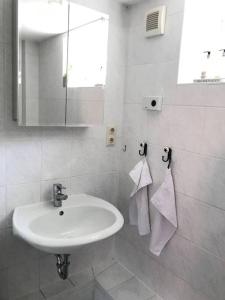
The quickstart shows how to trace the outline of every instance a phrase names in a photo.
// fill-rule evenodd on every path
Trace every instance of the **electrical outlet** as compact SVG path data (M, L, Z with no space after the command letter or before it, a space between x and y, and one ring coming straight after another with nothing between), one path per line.
M161 96L147 96L143 98L143 108L146 110L161 111L162 109L163 97Z
M106 140L106 144L107 146L114 145L115 145L116 141L116 128L112 126L113 127L107 127Z

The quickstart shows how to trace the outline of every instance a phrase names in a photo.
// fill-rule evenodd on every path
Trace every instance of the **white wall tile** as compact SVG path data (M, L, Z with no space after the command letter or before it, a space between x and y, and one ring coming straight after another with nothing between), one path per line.
M126 139L130 139L141 140L146 139L147 135L147 126L148 116L147 112L143 109L141 104L125 104L124 109L124 123L123 132L124 136Z
M59 279L56 268L56 258L54 255L50 255L44 254L43 256L42 254L39 260L39 270L40 284L40 288L44 287L54 282L58 282L60 281L60 277Z
M27 204L36 203L40 201L40 184L38 181L37 183L33 183L16 185L7 185L6 190L6 201L7 211L8 225L12 225L11 220L13 213L14 209L19 206L25 205Z
M13 233L11 228L6 231L6 240L5 240L7 252L6 250L6 256L7 260L6 261L7 267L12 267L12 268L16 265L25 263L31 263L36 260L37 260L39 256L39 251L34 248L18 237L15 237Z
M105 200L112 203L112 204L117 205L118 199L119 178L119 174L117 173L113 173L108 175L108 174L104 176L104 179L101 179L99 175L97 176L96 181L96 190L95 194L96 196Z
M170 243L164 252L160 260L163 265L165 266L177 275L189 283L193 288L206 295L210 299L223 299L224 295L224 286L222 283L224 280L225 275L224 272L224 268L225 262L200 249L185 239L181 238L177 235Z
M28 140L24 139L20 140L16 139L17 140L12 140L7 143L6 148L6 180L7 184L16 184L29 182L36 181L40 180L41 170L41 146L40 141L36 140Z
M224 229L225 211L205 204L192 198L186 196L181 194L177 194L177 200L178 216L179 224L178 233L181 235L197 244L199 246L206 249L217 256L225 260L225 250Z
M185 1L183 0L176 0L172 1L168 0L163 1L163 3L159 0L149 0L138 3L138 5L135 5L130 8L130 27L132 27L140 24L142 22L144 27L144 19L145 13L153 8L163 5L166 5L167 9L167 16L183 11Z
M166 32L165 36L145 40L143 21L145 10L162 4L159 0L147 1L130 9L129 37L125 36L128 32L127 9L119 7L115 1L96 0L91 2L91 6L110 13L110 31L113 36L109 49L109 65L110 75L107 79L108 87L106 93L105 116L105 125L97 128L64 130L56 129L51 130L43 129L42 138L38 129L17 128L11 120L11 65L11 0L0 0L0 80L3 84L0 93L0 109L6 113L0 117L0 199L4 199L4 190L7 183L6 196L7 213L11 214L15 206L42 200L50 200L52 184L57 180L69 187L69 193L86 192L103 198L114 203L118 190L118 172L120 168L120 197L119 208L126 214L132 184L128 177L128 172L140 158L138 154L140 140L146 139L150 144L148 157L154 181L153 193L162 181L166 167L161 160L163 145L172 145L174 152L174 174L176 190L199 200L178 196L179 234L186 238L176 236L158 261L146 254L148 247L148 239L138 237L135 229L124 229L116 243L118 257L148 285L167 300L224 300L224 262L213 255L224 258L223 219L224 212L214 207L225 209L223 194L225 190L223 141L224 113L224 86L212 86L176 85L184 0L165 0L168 9ZM38 288L37 252L21 241L13 238L9 229L0 233L0 249L8 253L9 263L0 259L0 279L1 283L0 298L6 300L27 296ZM92 265L97 266L100 261L111 260L114 248L113 239L80 249L73 255L71 263L71 272ZM124 75L126 70L127 76L122 143L127 143L127 153L121 153L121 160L119 164L120 144L113 148L105 148L105 128L108 124L117 126L120 137L123 112ZM54 257L41 256L40 267L41 284L46 284L57 278ZM143 110L141 106L141 98L146 95L163 95L165 104L161 113L154 114ZM0 218L4 218L4 200L0 200ZM128 37L128 66L125 71L126 43ZM90 1L78 0L82 5ZM132 241L132 245L126 242L126 238ZM2 269L10 266L8 270Z
M133 272L146 284L153 289L164 298L170 300L178 300L182 299L188 300L193 299L200 300L207 300L211 299L206 296L200 292L195 291L188 283L175 276L174 274L147 255L133 246L125 240L117 237L116 242L116 247L119 259Z
M72 176L98 172L100 169L100 164L105 146L102 140L91 139L85 140L75 139L73 140L72 149L72 170L71 172Z
M30 293L38 290L39 284L38 266L38 262L36 261L32 261L34 262L24 263L20 265L15 265L12 267L8 269L8 277L9 299L12 300L26 295Z
M0 187L0 229L7 227L6 212L6 196L5 187Z
M132 65L127 67L126 91L125 102L143 103L142 102L143 97L148 96L152 96L161 95L163 90L162 78L163 76L163 70L166 64L141 64L139 65Z
M0 228L11 227L11 217L15 207L40 201L40 200L49 201L52 196L52 184L58 182L66 185L68 194L73 193L85 192L101 196L113 202L117 199L116 195L118 183L116 177L110 175L118 171L119 161L119 140L117 146L109 149L105 147L106 126L116 126L118 130L118 137L121 137L121 128L123 108L123 96L125 69L126 41L126 9L114 1L96 0L98 1L76 0L81 4L90 6L110 14L110 25L108 69L110 74L107 78L104 125L92 128L79 129L41 128L30 128L18 127L12 119L12 63L11 26L12 22L11 10L12 0L0 0L0 224ZM0 231L0 250L6 254L0 260L0 279L2 284L0 290L0 298L4 300L15 299L39 299L39 286L38 279L40 274L41 282L46 284L58 278L55 265L55 259L52 255L52 260L12 235L11 228L6 229ZM95 244L84 250L78 251L71 263L71 271L78 270L86 263L96 265L100 262L112 258L113 240L104 241L99 245ZM10 286L9 295L6 287ZM40 264L37 263L40 254Z
M0 247L2 255L0 257L0 272L8 267L8 262L4 254L7 253L8 249L7 240L7 234L6 230L0 230Z
M96 183L95 185L96 179L96 175L90 174L86 174L88 175L82 175L74 177L71 178L71 193L74 194L78 194L82 193L91 194L89 195L95 194L96 190Z
M201 145L202 146L201 151L201 153L206 154L225 159L225 144L223 138L225 131L225 108L220 108L213 107L209 108L205 108L204 129Z
M12 25L9 21L11 18L12 2L11 0L5 1L7 0L1 0L0 8L1 10L0 15L1 13L1 18L0 16L1 21L0 40L1 43L11 43L12 36L11 31L12 33Z
M167 300L194 299L223 299L224 290L222 282L225 274L223 270L224 260L223 230L224 224L224 194L225 190L224 181L224 145L223 141L224 113L224 85L177 85L181 33L183 20L184 1L164 1L167 8L166 32L164 36L148 39L144 38L144 15L147 10L162 4L159 0L141 2L129 9L128 60L126 80L122 144L127 144L127 152L121 154L119 192L120 197L118 205L128 222L129 195L132 189L132 184L127 174L140 158L137 153L139 139L145 139L149 146L148 159L153 179L153 184L150 188L150 196L154 193L162 182L165 174L166 166L161 160L164 146L170 146L173 150L173 161L172 165L177 197L177 204L179 223L178 235L175 236L159 258L154 257L148 252L149 237L139 237L136 228L125 226L116 240L116 253L123 263L132 270L161 296ZM141 104L143 96L163 95L163 104L162 112L143 111Z
M44 298L42 294L38 292L34 292L36 293L32 293L30 294L19 298L18 300L44 300Z
M224 175L225 161L220 159L212 158L193 153L182 151L174 151L174 174L176 185L177 190L189 196L196 198L213 206L224 209L224 190L225 192Z
M100 242L88 245L81 248L75 252L74 253L71 260L71 274L76 273L80 270L84 270L86 268L91 266L94 270L98 269L97 266L102 262L104 266L108 264L108 262L113 260L114 256L114 237L111 237L107 239ZM104 267L100 266L100 269Z
M180 107L168 106L164 107L167 117L167 124L164 128L165 131L167 127L167 133L170 139L169 144L173 147L184 149L188 151L191 151L199 153L201 148L201 139L203 134L204 118L204 109L199 108L187 107L186 108Z
M1 270L0 273L1 286L0 293L0 298L3 300L7 300L9 299L8 294L8 278L7 269L3 269L5 270Z
M70 132L63 132L63 130L59 136L56 132L51 131L44 133L42 144L42 179L45 180L61 178L66 178L70 176L71 164L71 144L72 146L71 136Z
M173 86L174 92L172 96L173 97L166 98L166 103L178 105L182 105L186 106L191 105L195 106L218 107L224 107L223 95L224 95L225 88L224 84L214 84L210 85L194 84L181 84L174 86L174 83Z
M183 15L181 12L176 14L167 16L166 29L166 34L162 36L155 37L151 39L146 39L144 30L143 21L143 17L141 20L141 24L137 26L129 29L133 33L129 35L128 44L128 65L144 64L155 63L159 63L172 61L176 60L179 55L180 48L181 28L182 30Z

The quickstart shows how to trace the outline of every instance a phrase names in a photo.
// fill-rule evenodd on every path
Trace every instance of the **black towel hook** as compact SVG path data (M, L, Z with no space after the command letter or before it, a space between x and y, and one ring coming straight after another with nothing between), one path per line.
M163 163L164 162L169 162L168 167L169 170L171 164L172 158L172 149L170 147L166 147L165 146L164 151L167 155L167 158L164 157L166 156L162 156Z
M141 156L145 156L146 158L147 154L147 150L148 146L147 143L141 143L140 145L143 149L144 150L139 150L139 155Z

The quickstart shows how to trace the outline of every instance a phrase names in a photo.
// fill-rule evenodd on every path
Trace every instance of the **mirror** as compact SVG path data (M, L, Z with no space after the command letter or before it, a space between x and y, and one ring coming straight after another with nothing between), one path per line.
M108 38L108 16L94 10L86 8L71 2L70 7L69 36L67 82L67 102L66 121L68 126L72 126L78 122L80 125L87 123L91 125L99 123L99 120L103 121L104 97L104 92L106 81L107 52Z
M14 59L14 70L16 67L16 76L14 80L14 117L20 126L89 126L101 124L103 120L105 88L107 68L108 26L109 20L108 16L98 11L79 5L72 1L62 0L18 0L15 10L16 18L15 34L17 38Z
M184 19L180 57L178 83L181 84L194 83L198 84L201 83L220 84L225 82L225 4L224 0L217 0L211 1L207 0L186 0L185 2Z

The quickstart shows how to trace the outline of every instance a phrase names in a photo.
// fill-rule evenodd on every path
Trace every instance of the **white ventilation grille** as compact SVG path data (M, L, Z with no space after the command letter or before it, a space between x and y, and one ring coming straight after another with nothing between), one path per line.
M155 8L147 12L145 18L145 35L146 37L150 37L159 35L163 35L165 32L165 28L166 10L166 6L161 6L156 8Z

